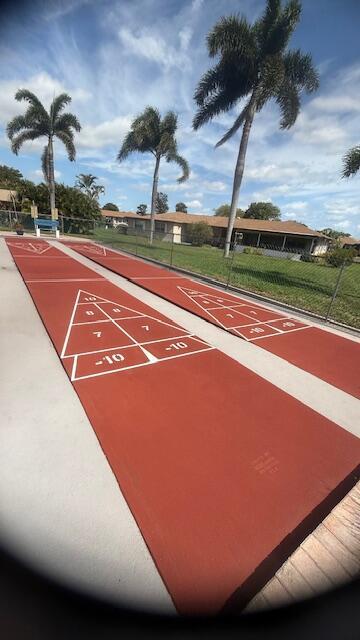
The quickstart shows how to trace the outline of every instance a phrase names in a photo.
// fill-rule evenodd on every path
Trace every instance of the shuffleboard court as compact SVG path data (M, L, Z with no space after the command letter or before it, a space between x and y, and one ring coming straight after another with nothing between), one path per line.
M38 261L42 268L42 279L28 281L28 259L12 254L65 369L81 401L116 478L178 611L184 613L217 613L235 593L239 607L247 602L265 583L300 542L322 519L355 482L360 470L360 439L325 418L103 278L93 278L94 272L70 258L69 278L59 281L56 265L45 258Z
M116 252L101 246L102 253L94 251L91 244L78 245L68 242L67 246L124 277L155 294L248 341L254 342L259 346L355 397L360 398L360 377L358 373L358 364L360 357L360 343L342 337L310 325L289 316L285 313L275 312L260 305L230 294L221 292L213 287L199 283L189 278L179 277L170 270L162 267L155 267L135 258L125 259ZM156 268L157 276L153 275ZM137 266L132 264L137 261Z

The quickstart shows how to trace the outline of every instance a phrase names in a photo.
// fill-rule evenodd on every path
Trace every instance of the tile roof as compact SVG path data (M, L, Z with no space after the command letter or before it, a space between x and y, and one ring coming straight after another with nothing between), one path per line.
M286 233L294 235L302 235L326 238L323 234L308 227L304 224L293 221L277 221L237 218L235 221L234 228L240 231L247 231L275 233ZM214 216L198 214L188 214L180 212L169 212L164 214L156 214L154 219L164 222L171 222L179 224L188 224L198 222L205 222L213 227L226 228L228 224L228 217ZM115 212L102 210L102 216L112 216L116 218L134 218L146 220L150 220L150 215L140 216L133 212Z

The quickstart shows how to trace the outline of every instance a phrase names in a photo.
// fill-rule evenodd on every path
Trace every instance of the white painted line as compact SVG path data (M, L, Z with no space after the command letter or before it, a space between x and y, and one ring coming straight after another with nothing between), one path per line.
M144 346L178 339L185 338L185 339L190 337L200 343L207 344L205 341L195 337L191 334L186 333L181 335L177 336L154 340L150 340L145 342L140 342L135 344L121 345L110 347L104 349L67 355L62 358L63 359L74 357L75 355L79 357L85 355L90 355L98 353L107 353L112 351L122 349L120 350L126 349L133 348L137 346Z
M308 326L300 327L286 331L282 331L272 334L268 334L264 336L260 336L255 338L251 338L248 340L252 341L262 339L267 337L281 335L285 335L292 332L299 331L307 329L311 329L313 327L306 325Z
M73 308L68 327L63 346L61 353L60 358L63 358L65 353L72 325L76 310L77 302L80 296L80 294L81 290L79 288L76 298Z
M150 280L157 279L181 279L181 276L150 276L148 277L132 277L132 280L137 280L152 279Z
M123 371L127 370L146 366L154 364L153 362L147 362L136 365L132 365L128 367L125 367L114 370L92 374L86 376L82 376L77 378L72 378L71 381L74 381L91 378L114 373L119 371ZM164 361L182 357L191 356L197 354L203 353L215 349L215 347L209 346L208 348L186 353L179 354L162 358L156 360L157 364L161 364Z

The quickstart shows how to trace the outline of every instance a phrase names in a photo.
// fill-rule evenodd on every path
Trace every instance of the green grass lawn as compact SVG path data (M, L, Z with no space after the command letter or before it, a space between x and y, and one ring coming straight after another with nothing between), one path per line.
M227 282L230 266L232 266L230 284L249 291L259 293L278 301L290 304L300 309L308 310L322 315L326 315L339 274L339 268L258 255L236 253L233 261L224 259L222 250L210 246L198 247L174 244L172 251L172 264L199 274L207 275L222 282ZM337 296L332 308L331 317L336 320L360 329L360 263L355 263L344 269ZM150 248L147 238L120 234L113 230L97 229L92 237L96 240L117 248L122 248L138 255L155 259L169 264L171 259L171 243L156 239Z

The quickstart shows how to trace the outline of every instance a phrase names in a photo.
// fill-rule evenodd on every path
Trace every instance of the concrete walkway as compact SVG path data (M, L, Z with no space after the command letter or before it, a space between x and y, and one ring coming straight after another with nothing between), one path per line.
M0 439L0 502L1 542L22 559L58 580L116 601L169 613L175 609L131 513L124 499L81 404L65 372L4 241L0 239L1 308L0 321L0 357L2 376L0 391L1 422Z

